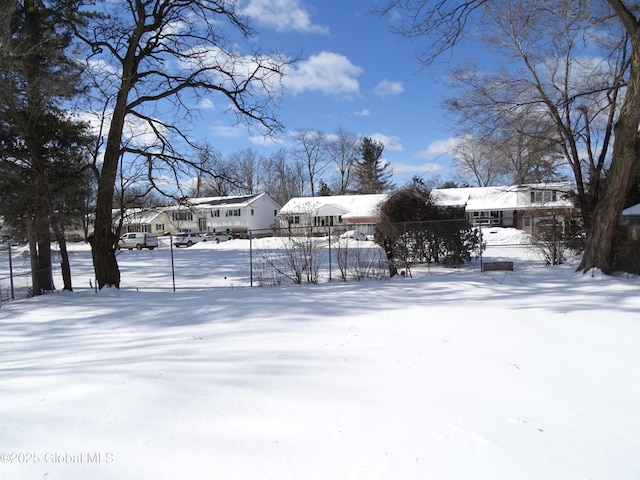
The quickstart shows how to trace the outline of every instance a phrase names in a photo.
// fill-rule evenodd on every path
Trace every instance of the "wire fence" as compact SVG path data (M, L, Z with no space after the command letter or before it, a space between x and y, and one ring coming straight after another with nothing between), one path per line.
M0 306L6 301L24 299L30 297L32 293L32 274L31 270L30 257L27 252L16 252L10 243L0 249Z
M407 222L394 226L400 232L390 246L379 226L373 224L290 226L250 232L236 236L246 241L242 247L235 249L236 240L231 240L223 255L217 249L198 254L184 252L193 249L173 247L172 237L161 237L160 247L152 251L118 252L118 262L126 288L147 289L152 285L174 290L187 287L232 286L264 287L301 284L315 284L333 281L358 281L368 279L387 279L394 276L408 276L466 271L473 272L483 271L488 263L510 262L515 268L541 266L563 262L573 254L568 245L561 241L541 242L512 228L513 241L503 236L497 245L493 236L495 229L465 227L475 240L465 247L468 251L467 258L452 257L442 245L436 249L434 234L461 227L459 223L429 222ZM28 249L13 249L9 246L0 249L0 303L27 298L32 294L32 279ZM74 288L78 286L96 288L90 253L86 249L72 256L72 270L74 277ZM216 282L213 277L222 275L225 282Z

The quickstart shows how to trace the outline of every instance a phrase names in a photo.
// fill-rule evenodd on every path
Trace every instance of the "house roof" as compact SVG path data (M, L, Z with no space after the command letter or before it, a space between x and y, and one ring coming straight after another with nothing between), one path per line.
M622 211L622 216L640 216L640 204L636 204L636 205L630 207Z
M123 215L128 223L145 224L153 223L155 219L163 213L164 207L159 207L157 208L136 208L126 209ZM115 210L114 220L116 221L120 220L121 210Z
M290 200L283 206L279 213L279 216L307 214L311 214L314 216L327 216L342 215L343 218L363 218L378 217L380 204L388 198L388 194L372 194L370 195L349 195L310 197L297 197Z
M522 210L540 208L540 204L531 205L529 201L522 198L522 194L527 194L532 191L551 190L569 192L573 185L569 182L557 182L545 184L533 184L510 186L482 187L475 187L444 189L432 189L432 194L437 202L444 206L457 207L465 207L466 212L481 211L514 210ZM570 200L559 195L555 202L547 202L543 205L548 208L570 208L574 205Z
M203 197L191 198L186 199L183 204L169 207L167 208L172 210L183 208L187 206L196 207L206 207L227 206L244 207L253 203L262 197L271 198L265 193L251 195L233 196ZM276 203L271 199L274 204Z
M476 187L441 189L432 190L435 201L441 205L452 207L463 207L467 212L480 211L517 210L540 209L542 204L531 204L528 196L532 191L551 190L563 192L570 192L574 184L567 182L556 182L545 184L532 184L512 186ZM379 213L379 207L390 196L386 194L375 194L373 195L351 195L316 197L298 197L292 199L284 205L280 211L279 216L296 215L329 216L341 215L345 219L378 217ZM573 207L571 200L562 195L557 195L556 201L543 203L545 208L569 208Z

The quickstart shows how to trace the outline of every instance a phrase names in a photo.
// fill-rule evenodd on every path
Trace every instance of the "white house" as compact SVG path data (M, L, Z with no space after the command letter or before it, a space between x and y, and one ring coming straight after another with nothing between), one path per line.
M373 194L369 195L351 195L308 197L297 197L290 200L283 206L278 215L281 228L292 229L304 227L309 228L316 233L326 233L329 228L335 232L340 232L355 229L361 230L365 233L372 233L373 226L380 221L380 206L389 196L385 194Z
M625 238L636 242L640 241L640 204L637 204L626 209L622 213L620 223L623 228Z
M179 205L168 207L164 210L169 216L173 225L177 231L190 232L227 232L233 234L245 235L250 231L257 236L270 234L277 221L277 216L280 206L270 197L264 193L255 195L215 197L192 198L184 199Z
M173 225L170 216L165 212L163 207L159 208L138 208L125 210L123 217L121 234L126 233L135 232L152 233L162 235L168 232L172 232L177 231ZM119 223L121 214L120 210L116 210L114 216L114 225Z
M443 205L464 207L467 218L473 225L479 225L513 227L533 233L537 224L555 221L562 224L567 216L576 209L569 195L574 185L570 182L556 182L544 184L529 184L513 186L485 187L476 187L449 189L436 189L431 191L437 202Z
M574 210L574 206L569 196L573 186L569 181L545 184L531 184L514 186L437 189L431 191L436 202L444 206L464 208L468 220L474 225L513 227L533 233L537 224L555 221L562 225L566 216ZM366 233L372 233L373 225L379 222L380 205L385 202L390 194L377 194L375 195L352 195L317 197L303 197L293 198L283 206L278 215L281 227L310 227L318 233L325 232L328 226L341 230L359 229Z

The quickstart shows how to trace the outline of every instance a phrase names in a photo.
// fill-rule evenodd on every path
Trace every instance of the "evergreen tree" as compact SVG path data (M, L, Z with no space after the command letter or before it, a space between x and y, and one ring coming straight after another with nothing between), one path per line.
M322 180L320 180L318 191L319 192L319 196L331 196L332 194L331 188Z
M80 71L78 65L65 55L71 40L70 27L64 19L67 14L75 20L78 3L66 1L45 2L36 0L3 2L0 20L0 78L3 87L0 91L0 187L3 194L2 214L15 229L22 230L29 240L34 294L53 289L50 244L52 237L60 243L63 267L64 288L71 290L71 279L64 235L65 227L69 221L69 213L77 204L75 200L86 185L78 167L87 152L86 148L90 140L86 132L86 125L71 120L59 105L78 93Z
M392 172L389 164L382 159L382 153L384 149L383 143L367 137L362 139L360 149L361 159L355 164L355 173L357 184L357 193L364 194L371 194L382 193L392 188Z

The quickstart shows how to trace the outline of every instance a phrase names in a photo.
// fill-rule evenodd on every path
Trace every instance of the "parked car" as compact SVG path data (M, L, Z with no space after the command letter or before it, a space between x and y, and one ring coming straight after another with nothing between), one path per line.
M131 232L121 236L116 247L118 250L123 249L127 249L131 250L134 249L140 250L146 248L152 250L158 246L158 239L157 234L140 232Z
M231 234L224 232L212 232L204 235L204 241L212 241L218 243L227 241L232 239L233 238Z
M353 239L357 241L363 241L367 240L367 236L363 233L357 230L350 230L341 234L339 238L344 239Z
M181 232L173 235L173 242L174 246L178 247L182 246L191 247L193 244L198 243L204 240L204 236L202 234L198 233Z

